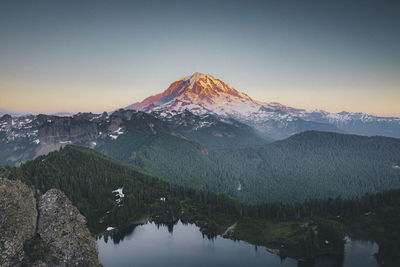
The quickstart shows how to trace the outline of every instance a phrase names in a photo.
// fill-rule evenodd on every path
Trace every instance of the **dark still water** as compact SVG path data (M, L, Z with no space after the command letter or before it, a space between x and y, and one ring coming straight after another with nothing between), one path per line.
M112 266L172 266L176 267L205 266L209 267L214 266L268 266L291 267L300 266L295 259L282 259L278 256L269 252L264 248L255 246L218 237L212 240L204 237L196 226L191 224L185 225L179 222L172 227L158 226L153 223L147 223L140 225L132 225L121 230L104 235L97 240L100 261L105 267ZM378 266L373 254L378 251L378 246L372 242L353 241L347 244L345 249L346 253L344 261L329 257L317 259L314 266L351 267L355 266L370 267Z

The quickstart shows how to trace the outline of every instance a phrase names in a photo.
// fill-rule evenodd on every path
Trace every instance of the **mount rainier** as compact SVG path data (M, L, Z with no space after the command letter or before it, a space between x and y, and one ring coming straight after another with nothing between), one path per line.
M213 76L196 72L192 75L180 79L174 82L162 93L146 98L141 102L130 105L125 109L133 109L150 113L155 112L163 116L173 113L180 113L187 110L197 115L212 114L224 118L231 118L251 126L264 137L275 139L282 139L303 131L312 130L327 131L371 136L376 135L400 138L400 118L394 117L381 117L363 113L353 113L349 112L331 113L320 110L308 110L292 108L275 102L268 103L254 100L246 94L240 92Z

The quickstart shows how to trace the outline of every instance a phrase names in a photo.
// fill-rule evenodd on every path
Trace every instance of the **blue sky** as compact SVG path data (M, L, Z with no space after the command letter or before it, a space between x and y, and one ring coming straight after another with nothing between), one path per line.
M279 102L283 104L310 109L361 111L383 115L400 115L400 17L400 5L395 1L316 1L59 1L30 1L0 1L0 93L0 107L37 112L50 112L64 110L98 112L122 107L164 90L175 80L195 72L209 73L258 100Z

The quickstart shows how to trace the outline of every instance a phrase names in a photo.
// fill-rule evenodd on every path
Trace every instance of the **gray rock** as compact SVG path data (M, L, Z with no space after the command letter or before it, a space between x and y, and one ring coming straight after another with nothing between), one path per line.
M40 236L50 247L54 255L58 260L58 266L99 266L98 257L95 241L86 226L86 219L70 201L64 193L56 189L51 189L39 198L39 216L37 232Z
M33 190L21 182L19 181L14 181L0 177L0 266L11 266L22 262L24 255L23 248L25 241L31 239L34 234L36 225L37 217L36 201L34 197Z
M7 178L9 178L10 174L10 172L4 167L0 167L0 177Z
M55 144L61 141L70 141L73 143L78 143L90 141L97 137L98 131L97 124L93 122L80 118L62 117L51 117L51 122L45 123L39 128L38 137L42 143Z
M21 182L11 180L4 178L0 178L0 267L13 266L99 266L98 255L94 239L90 233L86 226L86 220L72 204L63 192L55 189L50 190L40 197L37 211L36 201L33 190ZM41 245L46 248L46 256L40 256L43 250L34 250L40 248Z

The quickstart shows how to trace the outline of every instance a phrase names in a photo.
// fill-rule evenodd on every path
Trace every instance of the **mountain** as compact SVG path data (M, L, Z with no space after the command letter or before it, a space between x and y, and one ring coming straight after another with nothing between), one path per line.
M75 113L67 111L58 111L60 112L56 112L52 114L49 115L52 115L62 117L67 117L75 115Z
M368 137L333 133L310 131L297 134L287 139L263 146L222 149L210 149L198 143L161 132L154 135L142 134L142 138L134 138L141 134L130 135L135 129L129 128L126 134L122 135L116 140L96 146L97 150L113 158L130 164L175 184L183 185L187 187L225 193L246 202L281 201L289 202L302 201L307 198L320 198L342 196L348 198L366 193L370 193L400 187L400 139L381 137ZM143 128L138 126L137 131ZM159 130L155 124L154 129Z
M134 159L124 160L127 162L176 184L224 193L248 203L271 201L278 201L291 202L302 201L308 198L321 198L341 196L347 198L400 187L400 140L386 137L369 137L323 132L310 131L297 134L287 139L263 146L232 149L224 149L202 151L198 148L188 146L181 143L166 142L162 146L159 141L143 147L136 152Z
M232 118L248 125L255 129L265 137L276 139L283 139L297 133L308 130L326 131L344 133L350 133L362 135L380 135L392 137L400 137L400 118L394 118L380 117L362 113L350 113L346 112L336 113L331 113L323 111L307 111L286 106L275 102L267 103L254 100L246 94L238 91L213 76L196 72L192 75L185 77L174 82L162 93L146 98L141 102L130 105L125 109L133 109L148 112L158 112L162 115L166 112L181 112L188 110L197 115L213 114L227 118Z
M183 111L188 108L194 113L201 114L210 111L220 115L230 114L234 112L241 112L245 113L257 111L259 108L259 104L244 93L239 92L230 86L208 74L203 74L197 72L190 76L187 76L171 84L163 93L151 96L139 103L127 107L127 109L135 109L147 111L166 110L172 110Z
M307 131L263 147L235 149L210 153L210 157L218 166L222 166L229 171L228 175L232 182L236 181L236 190L231 195L244 201L271 201L275 200L300 201L306 198L320 198L341 196L347 198L367 193L379 192L386 189L400 188L400 139L384 137L369 137L353 135L311 131Z
M196 115L187 110L183 111L154 111L150 113L132 110L118 110L111 114L78 113L72 117L61 117L44 115L21 117L4 116L0 118L0 164L17 165L70 144L76 144L92 148L110 157L137 167L153 175L161 177L172 183L192 188L208 190L227 194L246 202L273 201L301 201L308 197L319 198L341 195L348 197L365 193L400 187L398 167L400 163L400 139L384 137L370 137L314 131L307 131L270 144L256 134L252 128L231 118L226 118L213 114Z
M30 114L38 114L34 112L29 112L12 110L3 108L0 108L0 116L6 115L7 114L15 117L22 116L26 116ZM73 116L74 114L74 113L67 111L60 111L47 115L62 116Z
M324 111L314 111L298 110L295 115L307 121L313 121L321 123L327 123L331 124L345 132L361 135L373 136L377 135L400 138L400 118L396 117L384 117L367 114L358 112L356 113L349 112L331 113Z
M12 110L1 108L0 109L0 116L2 116L6 114L8 114L14 116L20 116L29 114L28 112Z
M204 149L223 149L239 147L263 145L271 141L261 137L250 127L233 119L225 119L212 115L195 115L190 112L161 114L155 112L151 114L129 110L119 110L109 114L105 112L101 114L85 113L78 113L73 116L63 117L42 114L14 117L7 115L0 117L0 164L16 165L41 155L46 154L68 144L76 144L94 148L122 160L128 160L141 147L150 145L157 140L162 141L159 145L169 145L168 140L176 140L170 143L182 143L182 149L186 146L196 147L201 152L200 146Z

